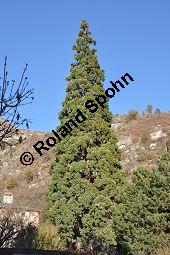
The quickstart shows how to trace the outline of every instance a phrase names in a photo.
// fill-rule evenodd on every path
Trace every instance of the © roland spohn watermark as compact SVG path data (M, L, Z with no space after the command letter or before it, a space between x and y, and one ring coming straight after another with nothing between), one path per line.
M43 141L39 141L33 145L34 148L39 154L41 156L43 155L42 151L44 150L47 151L52 147L56 145L56 138L57 138L59 142L69 134L73 129L73 127L78 127L78 125L87 119L83 113L78 109L77 108L75 116L75 120L71 119L62 126L58 131L52 130L54 136L50 136L46 141L45 145ZM108 88L105 92L105 95L99 95L95 97L95 100L92 100L88 99L85 104L86 109L88 109L91 113L95 113L97 111L98 107L100 107L104 108L104 106L107 101L106 97L111 98L115 96L116 92L118 92L121 90L118 88L118 84L121 88L125 88L125 85L127 85L130 83L126 80L134 81L134 80L131 75L128 74L130 73L127 73L121 77L121 82L119 79L115 82L110 81L112 87ZM34 156L29 152L25 152L21 155L20 160L23 165L30 165L32 164L34 160ZM60 134L56 133L60 131Z

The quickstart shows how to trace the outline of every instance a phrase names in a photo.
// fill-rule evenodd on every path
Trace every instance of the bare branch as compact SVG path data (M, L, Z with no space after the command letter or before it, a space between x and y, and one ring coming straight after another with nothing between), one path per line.
M10 138L13 134L17 133L17 129L22 125L25 124L28 129L29 127L28 123L31 122L25 118L22 118L21 114L19 112L20 107L21 107L27 104L31 104L34 98L32 95L33 93L33 89L28 89L28 78L26 77L26 73L28 65L27 63L22 73L21 78L18 85L17 86L14 80L13 81L12 79L11 84L8 79L7 62L7 57L5 57L3 72L2 86L0 86L0 146L2 142L3 143L8 143L5 138Z

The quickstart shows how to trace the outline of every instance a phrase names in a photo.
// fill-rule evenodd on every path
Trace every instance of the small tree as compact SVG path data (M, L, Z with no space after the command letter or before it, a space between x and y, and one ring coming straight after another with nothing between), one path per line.
M137 110L130 110L128 114L127 119L128 121L137 120L138 118L138 114L139 114Z
M19 217L14 216L9 210L6 215L6 213L5 211L3 215L0 215L0 246L1 248L8 247L12 246L12 244L14 240L17 236L19 232L22 228L23 226L23 222L21 218Z
M155 111L155 113L160 115L161 113L160 109L158 107Z
M149 116L152 112L153 108L153 107L150 103L149 105L147 105L146 111Z
M0 142L1 148L4 143L10 143L6 140L14 134L17 133L18 129L21 125L26 125L27 128L29 128L29 120L25 118L22 118L20 113L19 110L21 106L32 103L33 97L32 98L33 90L34 89L28 89L28 80L26 76L25 76L27 69L27 63L26 65L20 79L19 83L16 85L14 80L10 81L8 80L7 61L7 56L5 59L3 71L3 76L2 83L0 86Z

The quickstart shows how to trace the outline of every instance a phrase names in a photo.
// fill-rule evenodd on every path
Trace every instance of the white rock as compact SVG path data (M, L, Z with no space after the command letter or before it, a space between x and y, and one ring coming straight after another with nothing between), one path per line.
M160 138L168 136L166 134L161 131L163 130L160 130L156 132L150 134L151 140L156 141Z
M113 123L112 125L111 123L111 128L116 129L121 126L121 123Z
M15 171L16 175L20 175L22 171L18 170Z
M133 152L134 153L130 153L129 156L132 162L136 162L136 161L138 158L138 154Z
M36 186L35 182L34 184L32 184L28 186L30 188L28 189L35 187Z
M130 160L129 159L125 159L124 162L126 164L130 162Z
M156 144L154 143L150 144L149 147L150 149L154 149L156 146Z
M127 146L132 144L132 141L130 137L128 136L126 137L123 138L125 139L121 139L117 144L117 146L120 148L118 149L122 149L126 147Z
M4 151L0 151L0 156L4 156Z
M3 165L4 168L7 168L8 166L8 162L4 162Z
M132 152L137 150L139 147L139 145L133 145L133 147L131 147L131 150Z
M18 140L18 135L13 135L13 139L16 140Z

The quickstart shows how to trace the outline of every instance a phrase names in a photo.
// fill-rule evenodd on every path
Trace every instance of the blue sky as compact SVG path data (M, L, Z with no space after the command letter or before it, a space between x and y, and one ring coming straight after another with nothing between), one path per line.
M49 131L56 127L58 123L58 113L61 109L61 102L65 96L65 89L66 85L65 78L69 73L70 65L73 60L73 53L72 46L75 42L79 29L81 20L85 19L89 22L89 26L93 37L97 42L96 46L100 64L105 71L106 80L104 84L105 88L110 87L109 80L115 81L120 78L123 73L128 72L134 77L135 81L130 83L126 89L122 90L112 99L110 99L110 109L114 114L119 113L127 113L130 109L145 110L147 104L153 104L154 108L159 108L163 111L169 111L170 93L169 79L170 65L170 0L101 0L88 0L84 1L76 0L64 0L60 1L54 0L0 0L0 22L1 26L0 33L0 77L2 73L4 57L8 55L8 62L9 78L18 80L26 62L29 66L28 74L30 86L34 88L35 92L35 97L34 104L26 107L22 111L32 122L29 129L43 131Z

